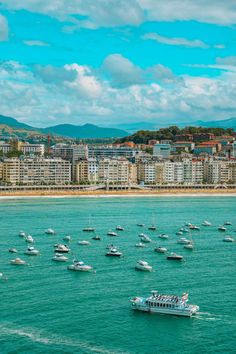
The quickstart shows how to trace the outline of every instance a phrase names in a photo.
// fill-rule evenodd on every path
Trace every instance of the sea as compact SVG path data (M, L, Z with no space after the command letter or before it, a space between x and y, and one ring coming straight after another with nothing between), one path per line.
M190 354L236 353L236 243L221 242L226 234L236 238L236 198L215 196L203 197L178 197L162 196L160 197L105 197L0 199L0 272L4 273L0 281L0 354L105 353L136 353L155 354L170 353ZM131 310L130 299L136 296L148 296L153 289L160 293L179 295L185 292L189 292L189 302L198 305L200 309L196 316L189 318L138 312ZM191 252L176 242L179 237L175 233L187 222L199 225L201 230L191 232L195 247ZM66 235L71 235L69 263L52 262L55 243L67 243L62 239ZM31 235L35 241L34 246L40 251L40 255L35 257L24 255L27 244L19 235L20 229ZM86 273L69 271L66 266L71 263L75 257L94 267L94 272ZM163 246L184 256L184 261L180 262L166 260L166 255L153 252L156 246ZM106 257L106 246L112 243L124 254L121 258ZM153 241L144 248L136 248L135 244L140 241L138 235L142 232L148 234ZM145 272L134 270L138 260L148 261L153 268L153 272ZM81 230L89 225L96 228L95 234L102 236L100 241L92 239L92 234ZM10 260L17 256L27 261L27 265L23 266L10 265ZM124 226L124 231L118 232L118 237L108 237L107 232L115 229L117 225ZM226 232L218 232L218 227L227 221L233 222ZM56 235L45 235L46 228L55 228ZM157 237L161 232L170 235L167 241ZM78 240L89 240L91 245L79 245ZM204 220L210 221L213 226L207 227L201 226ZM153 224L158 226L157 231L150 231L147 227ZM7 251L12 247L17 248L18 254L12 254ZM144 227L137 226L138 223L145 223Z

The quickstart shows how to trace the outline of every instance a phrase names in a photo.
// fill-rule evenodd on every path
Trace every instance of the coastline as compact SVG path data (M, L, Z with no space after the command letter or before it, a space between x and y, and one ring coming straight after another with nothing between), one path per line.
M70 191L66 190L54 191L56 190L48 191L49 190L41 191L34 191L32 190L28 191L0 192L0 199L33 198L69 198L73 197L77 198L84 197L93 198L120 197L185 197L192 197L221 196L236 197L236 189L183 189L168 189L166 190L131 190L107 191L103 190L97 191Z

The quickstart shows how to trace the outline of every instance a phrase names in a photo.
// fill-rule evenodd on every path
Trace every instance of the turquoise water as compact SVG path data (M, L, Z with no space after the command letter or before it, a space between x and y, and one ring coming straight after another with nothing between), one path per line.
M8 281L0 280L0 354L39 353L173 353L235 353L236 326L235 305L236 272L235 263L235 243L221 242L224 234L218 231L217 227L227 220L233 221L227 233L236 237L236 199L232 197L170 197L152 198L139 197L135 198L77 198L0 200L0 271L8 277ZM195 318L183 318L134 312L130 308L129 299L137 295L148 295L153 288L163 293L178 294L189 291L190 302L200 306L200 312ZM74 239L70 244L74 254L96 269L96 273L84 273L68 271L66 263L52 262L53 246L68 234ZM200 225L203 220L210 220L214 226L192 232L195 245L195 251L184 250L182 245L177 244L175 232L186 221ZM36 241L35 246L42 254L37 257L29 257L23 254L27 245L17 234L22 229L32 235ZM157 244L184 255L185 261L181 263L166 260L166 256L152 251ZM156 242L143 249L133 247L139 240L137 235L144 230ZM112 242L118 246L125 256L121 259L105 257L106 245ZM15 247L19 250L18 256L27 260L28 266L17 267L9 264L9 260L17 256L8 252L8 247ZM150 273L135 271L134 267L139 258L148 261L155 270ZM88 226L89 220L102 237L102 241L91 240L92 235L81 231L83 227ZM114 228L119 224L125 227L125 231L120 233L120 237L112 238L105 234L110 229ZM158 231L147 231L136 226L141 221L148 226L154 222L158 225ZM45 235L44 230L50 227L54 228L58 233L54 236ZM85 239L92 241L90 246L79 246L76 241ZM157 235L162 232L170 234L169 240L158 239Z

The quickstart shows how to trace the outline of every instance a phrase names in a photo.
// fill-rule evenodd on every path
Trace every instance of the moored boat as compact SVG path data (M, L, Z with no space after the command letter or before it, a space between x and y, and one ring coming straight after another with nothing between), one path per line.
M228 229L226 227L222 225L223 226L219 226L218 229L220 231L226 232L225 231Z
M52 260L54 261L61 262L65 262L69 259L67 257L60 253L56 253L53 257Z
M235 241L233 237L229 236L225 236L223 240L225 242L234 242Z
M26 237L26 233L24 231L20 231L19 234L20 237Z
M32 236L31 235L27 235L26 237L25 235L25 241L29 243L34 243L34 240Z
M111 256L118 257L122 256L122 253L119 251L118 250L116 247L111 247L113 248L110 248L108 252L107 251L106 256Z
M55 233L55 231L51 228L47 228L49 229L45 230L45 234L52 235L56 234Z
M96 236L92 237L93 240L101 240L101 237L98 235L94 235Z
M78 271L87 272L91 271L93 269L92 266L88 265L87 265L82 261L75 260L74 259L73 264L72 264L67 267L68 270Z
M212 225L209 221L205 220L202 222L202 226L211 226Z
M167 248L163 247L158 247L154 249L155 252L160 253L166 253L167 252Z
M113 231L109 231L108 230L107 235L110 236L116 237L117 235L117 233Z
M173 252L171 252L167 257L168 260L178 260L179 261L183 259L183 256L181 255L179 255Z
M152 226L148 227L148 229L153 231L157 230L157 227L154 225L150 225Z
M119 225L116 227L116 230L120 231L124 231L124 227L123 227Z
M29 255L30 255L34 256L39 255L39 250L38 250L31 246L32 247L28 247L24 253L24 254Z
M137 244L136 242L135 247L139 248L143 248L147 246L143 243L141 242L138 243Z
M83 231L86 232L94 232L95 230L95 228L91 227L87 227L83 228Z
M177 241L178 244L184 244L185 245L191 243L191 242L192 241L187 239L183 237L178 240Z
M66 245L61 244L57 244L53 247L55 247L54 252L59 253L66 253L70 252L70 248Z
M10 261L10 263L14 265L25 265L26 263L27 262L19 258L16 258Z
M18 252L16 248L10 248L8 251L11 253L17 253Z
M90 245L90 242L86 240L82 240L77 242L79 243L77 244L82 245Z
M63 240L67 241L71 241L71 236L67 235L64 237L63 236Z
M149 265L148 262L141 260L139 260L136 265L135 268L135 269L143 271L152 271L152 266Z
M162 239L167 239L170 237L166 234L163 233L158 236L158 237Z

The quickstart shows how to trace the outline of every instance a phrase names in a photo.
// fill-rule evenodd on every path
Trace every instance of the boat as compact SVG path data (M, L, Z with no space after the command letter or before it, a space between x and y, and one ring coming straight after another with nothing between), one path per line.
M170 237L166 234L163 233L158 236L158 237L162 239L167 239Z
M18 252L16 248L10 248L8 251L11 253L17 253Z
M179 231L183 233L188 233L189 231L190 230L185 227L182 227L182 229L181 227Z
M57 244L54 246L55 248L54 252L59 253L66 253L70 252L70 248L66 245L61 244Z
M202 222L202 226L211 226L212 225L209 221L205 220Z
M177 230L176 235L183 235L183 232L182 231L178 231Z
M229 221L225 221L227 222L224 222L224 225L229 226L233 224Z
M67 267L68 270L78 271L87 272L92 270L93 269L92 266L87 265L82 261L75 260L74 259L73 264L72 264Z
M124 227L120 226L118 226L117 225L116 230L120 231L124 231Z
M96 236L92 237L93 240L101 240L101 237L98 235L94 235Z
M144 227L146 225L142 223L138 223L137 226L142 227Z
M163 247L158 247L153 250L158 253L163 253L167 252L167 248Z
M71 236L67 235L68 236L63 237L63 240L67 241L71 241Z
M145 235L141 237L141 241L145 243L149 243L153 241L146 235Z
M19 258L14 258L16 259L11 260L10 263L16 265L25 265L26 263L27 262Z
M200 230L200 227L199 227L195 225L190 225L189 228L191 230Z
M223 240L225 242L234 242L235 241L233 237L229 236L225 236Z
M25 241L29 243L34 243L34 240L32 236L31 235L27 235L25 238Z
M135 269L145 271L152 271L152 267L148 264L148 262L140 260L139 260L136 265L135 268Z
M184 245L184 248L189 250L193 250L194 249L194 245L193 242L191 242L189 243Z
M113 248L110 248L108 252L107 251L106 256L111 256L118 257L122 256L122 253L118 251L119 250L115 247L111 247Z
M153 231L157 230L157 227L154 225L151 226L147 228L150 230L154 230Z
M223 226L219 226L218 229L220 231L226 232L225 231L228 229L226 227L222 225Z
M183 258L183 256L181 255L179 255L173 252L171 252L167 257L168 260L182 260Z
M19 234L20 237L26 237L26 235L24 231L20 231Z
M38 250L31 246L32 247L28 247L24 253L24 254L28 255L32 255L35 256L39 254L39 250Z
M132 305L132 309L151 313L155 313L172 315L190 317L195 314L199 311L199 306L195 305L188 304L188 293L184 293L182 296L170 295L164 295L160 294L156 291L152 291L151 296L146 298L142 297L135 297L130 300Z
M117 233L113 231L108 231L107 234L109 236L113 236L113 237L117 236Z
M83 231L86 232L94 232L95 230L95 228L91 227L87 227L83 228Z
M141 233L137 236L142 237L148 237L146 234L142 233Z
M79 243L77 244L82 245L90 245L90 242L86 240L82 240L77 242Z
M45 234L52 235L56 234L54 230L51 228L47 228L49 229L45 230Z
M53 256L52 260L54 261L61 262L65 262L69 259L67 257L62 254L58 253L57 253Z
M139 248L143 248L147 246L141 242L140 242L136 244L135 243L135 247Z
M185 245L191 243L191 241L183 237L178 240L177 241L178 244L184 244Z

